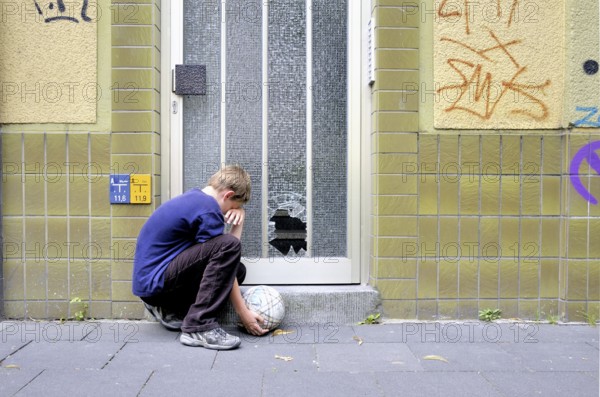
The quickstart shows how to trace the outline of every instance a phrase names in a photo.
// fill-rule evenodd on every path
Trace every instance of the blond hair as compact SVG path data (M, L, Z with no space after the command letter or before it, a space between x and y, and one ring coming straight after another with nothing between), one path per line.
M218 191L227 190L232 190L234 194L231 199L245 203L249 201L251 192L251 180L249 175L240 165L224 165L221 169L211 176L208 182L209 185Z

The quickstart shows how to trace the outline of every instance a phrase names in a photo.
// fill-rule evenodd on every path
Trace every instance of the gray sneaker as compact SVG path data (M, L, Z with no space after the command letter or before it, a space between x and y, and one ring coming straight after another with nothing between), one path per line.
M180 337L180 341L183 345L196 347L201 346L209 349L220 350L228 350L236 348L242 343L239 337L229 334L221 328L217 328L209 331L188 333L183 331Z
M154 318L158 321L166 328L173 331L180 331L183 321L175 315L171 313L167 313L160 307L153 306L143 302L145 307Z

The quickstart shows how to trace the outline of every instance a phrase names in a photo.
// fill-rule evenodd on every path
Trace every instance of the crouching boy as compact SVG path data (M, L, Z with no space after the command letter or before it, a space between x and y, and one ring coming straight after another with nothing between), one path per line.
M244 280L246 271L245 267L241 262L241 238L245 215L243 206L250 198L251 187L250 178L244 169L238 166L224 166L209 179L207 187L192 189L164 203L151 215L142 228L138 237L134 259L133 278L133 293L141 298L149 312L165 327L172 330L181 330L180 342L185 345L221 350L234 349L241 344L240 338L229 334L220 327L217 317L229 298L242 323L250 334L261 335L267 332L260 325L264 320L257 314L246 308L239 287ZM229 233L224 235L225 223L232 225Z

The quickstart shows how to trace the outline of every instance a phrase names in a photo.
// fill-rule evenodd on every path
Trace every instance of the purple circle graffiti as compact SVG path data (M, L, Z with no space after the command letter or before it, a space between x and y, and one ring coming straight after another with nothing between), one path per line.
M581 181L579 173L579 168L585 159L593 170L594 169L597 174L600 174L600 158L595 151L600 149L600 141L595 141L584 146L576 153L571 162L570 167L570 179L573 186L579 195L580 195L589 202L594 205L598 204L598 200L588 191Z

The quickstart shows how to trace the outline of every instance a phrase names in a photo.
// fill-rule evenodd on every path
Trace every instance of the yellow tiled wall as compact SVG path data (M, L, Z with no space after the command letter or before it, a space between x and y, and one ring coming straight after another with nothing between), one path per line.
M433 93L421 84L433 81L431 36L433 1L374 0L376 74L371 96L372 231L369 282L382 292L384 314L390 318L476 318L480 309L501 308L505 317L540 318L555 316L563 320L583 320L586 314L598 313L600 298L600 206L589 203L572 188L569 172L571 158L586 144L600 140L598 127L516 131L433 129ZM96 105L98 120L96 124L2 124L2 205L4 313L7 317L69 318L82 306L69 303L75 297L88 304L87 316L98 318L143 318L143 306L131 293L132 257L139 228L160 201L160 0L101 0L102 17L98 22L98 81L103 93ZM109 205L108 197L110 173L152 173L153 201L151 205ZM567 89L566 121L582 115L573 106L597 107L592 95L580 96ZM600 181L596 171L585 162L578 175L594 196L600 198ZM575 76L568 77L574 87L586 86ZM571 62L566 69L572 72L576 67ZM580 54L588 46L576 46Z
M373 193L372 226L373 239L369 283L380 290L385 316L393 318L415 318L417 311L417 295L426 293L419 285L418 278L423 276L424 261L409 255L402 255L403 251L410 251L419 244L419 231L424 218L419 218L419 208L425 205L419 199L423 192L420 179L415 172L419 161L419 101L407 94L407 87L417 88L419 80L419 53L420 39L419 28L420 20L417 13L406 12L400 1L373 1L373 16L375 23L375 81L372 88L372 167Z
M160 202L160 131L159 127L160 33L160 1L98 1L98 84L101 90L96 107L98 120L96 124L22 124L2 125L2 223L5 260L3 264L4 316L19 318L70 318L86 303L88 316L96 318L139 318L143 316L143 307L131 293L132 256L138 231L147 217ZM151 205L109 205L109 174L131 172L152 174L153 201ZM69 302L74 298L80 298L83 304Z
M117 248L111 262L112 277L111 282L111 318L143 318L144 309L139 299L131 293L132 257L138 233L147 218L160 203L160 9L160 1L152 0L131 2L113 0L113 6L116 10L111 33L112 47L112 80L115 87L113 91L120 100L113 101L112 114L112 131L111 154L112 162L123 169L130 169L136 173L152 175L152 184L153 196L151 205L113 205L111 222L112 234L112 245Z
M435 10L433 2L382 1L374 1L376 74L372 92L372 122L373 232L370 281L381 292L385 316L392 318L445 319L458 318L477 318L479 309L500 308L504 316L533 319L553 317L569 321L584 320L587 314L598 317L600 294L600 249L600 207L589 203L575 192L569 179L569 164L576 152L587 143L600 140L599 128L568 128L553 130L437 130L433 128L433 82L431 33ZM591 193L600 198L600 179L586 162L580 172Z

